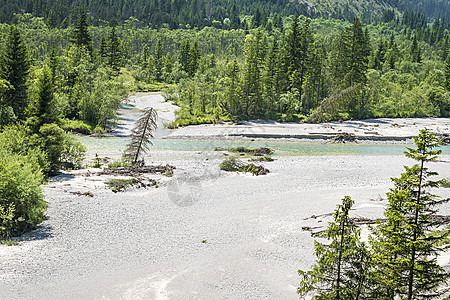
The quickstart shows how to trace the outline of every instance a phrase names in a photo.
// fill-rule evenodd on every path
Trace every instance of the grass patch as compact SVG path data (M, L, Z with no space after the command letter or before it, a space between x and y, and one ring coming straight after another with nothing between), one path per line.
M76 120L62 119L61 122L61 127L66 131L88 135L92 133L94 131L93 130L92 126L80 120Z
M105 182L114 193L121 192L125 191L126 188L137 184L140 182L137 179L133 178L129 179L112 179Z
M153 92L158 92L169 89L175 85L173 85L165 83L152 82L154 83L147 83L140 81L135 81L132 87L131 86L132 91L137 92L146 92L144 93Z
M0 244L10 246L14 246L19 245L19 242L10 240L0 240Z
M131 164L126 162L122 159L120 160L115 160L107 164L108 168L112 168L127 167L131 166Z
M270 148L263 147L259 148L254 148L252 149L244 147L239 147L225 148L217 147L213 150L216 151L224 151L240 153L244 153L253 155L258 156L270 155L274 153L274 150Z
M275 160L271 157L273 156L268 155L267 156L259 157L254 157L249 159L248 161L251 162L270 162Z
M253 163L247 164L245 164L242 162L233 157L229 157L224 160L220 165L220 169L225 171L232 172L247 172L257 176L260 175L265 175L269 173L269 170L264 167L265 166L260 165L260 166L252 164Z

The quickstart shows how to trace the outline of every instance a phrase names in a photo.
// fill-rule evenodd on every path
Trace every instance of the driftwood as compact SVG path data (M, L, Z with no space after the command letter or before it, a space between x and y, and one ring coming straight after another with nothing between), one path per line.
M83 196L94 197L94 194L93 193L89 191L85 192L75 191L70 191L64 190L64 192L67 192L71 194L79 196Z
M260 156L269 155L273 153L273 150L269 148L261 147L263 148L259 148L253 149L252 148L251 153L256 156Z
M356 135L353 133L349 133L343 132L345 133L340 133L330 139L334 143L340 143L351 142L355 142L356 140Z
M438 140L439 142L440 140L441 145L450 145L450 134L448 133L434 133L434 134Z
M361 217L354 217L349 219L356 225L370 225L375 224L379 222L382 223L387 220L385 218L381 218L373 219ZM434 222L444 226L450 224L450 215L435 215L430 218L430 222ZM302 229L304 231L309 231L311 234L311 236L319 236L326 231L326 228L322 226L316 226L312 227L308 226L303 226ZM329 214L325 214L317 216L314 215L308 218L303 219L305 220L310 219L315 219L318 217L328 216L332 215L331 213Z
M173 171L177 167L166 164L168 165L162 166L149 167L147 166L134 166L126 167L110 168L106 168L98 174L103 175L137 176L144 174L163 174L170 177L173 176Z

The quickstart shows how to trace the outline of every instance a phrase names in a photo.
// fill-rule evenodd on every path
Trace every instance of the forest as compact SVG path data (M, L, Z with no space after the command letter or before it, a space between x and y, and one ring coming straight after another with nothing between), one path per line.
M123 99L133 92L159 91L180 107L176 120L167 126L172 128L194 124L255 119L269 119L284 122L311 122L386 117L448 117L450 113L450 73L449 38L450 22L443 18L432 19L422 12L406 10L401 14L396 10L386 8L376 21L365 24L357 17L349 20L271 13L258 6L252 14L241 15L237 5L232 5L230 18L219 24L212 20L210 26L145 26L146 21L131 17L115 26L105 23L95 25L95 12L81 7L74 10L69 24L54 26L46 18L27 13L12 13L11 23L0 23L0 140L2 161L1 170L13 170L22 174L10 174L11 179L29 176L37 178L35 188L39 190L38 183L62 168L79 168L84 155L84 147L74 139L72 133L103 134L115 125L117 109ZM14 217L2 217L8 225L2 225L5 232L25 230L43 218L21 215L16 202L15 214L2 208L1 214ZM3 187L9 194L11 204L20 199L19 186ZM40 204L44 196L37 191L34 199ZM9 164L21 164L28 167L14 168Z
M9 238L31 229L44 220L46 204L40 185L60 170L80 168L86 151L83 145L75 139L73 133L102 135L117 124L116 110L127 96L136 92L159 92L180 107L175 122L166 125L173 128L195 124L261 119L285 122L321 122L384 117L450 117L450 107L449 2L433 0L417 1L396 0L351 2L347 1L202 1L60 1L0 0L0 192L0 238ZM383 291L387 299L393 295L407 295L411 299L415 289L427 293L427 288L435 289L448 277L433 261L426 276L433 272L439 276L419 287L403 275L415 272L402 263L384 266L386 260L408 256L418 239L405 242L405 251L386 246L397 238L394 228L411 221L386 214L395 224L381 225L375 229L385 240L376 242L374 246L389 250L384 258L375 256L377 268L387 272L374 279L379 286L390 287ZM335 213L335 222L325 234L335 244L339 225L347 231L348 246L356 251L346 264L359 267L359 278L352 277L350 288L363 283L367 254L359 241L359 232L348 221L348 212L353 202L345 197ZM315 247L320 261L311 272L299 272L303 279L298 292L304 294L326 288L328 283L319 281L329 269L319 255L327 246L319 245ZM417 168L408 169L388 196L392 206L405 203L405 192L416 195L418 200L428 196L416 191ZM433 160L438 153L426 148L438 146L432 135L422 131L421 138L427 141L422 154L410 150L410 156L420 162ZM425 243L420 254L423 261L436 249ZM408 217L419 205L408 202ZM420 230L419 238L430 239L434 238ZM402 233L408 238L417 229L409 229ZM437 187L443 182L430 182L428 186ZM439 235L435 240L444 241L444 235ZM395 271L404 277L395 279Z

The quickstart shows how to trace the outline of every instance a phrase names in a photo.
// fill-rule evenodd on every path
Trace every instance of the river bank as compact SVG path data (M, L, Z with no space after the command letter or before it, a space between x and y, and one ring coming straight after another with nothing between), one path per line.
M450 118L419 118L403 119L382 118L378 119L373 119L316 124L298 123L283 123L268 121L256 121L242 122L238 125L232 124L200 125L184 127L178 129L165 138L172 139L217 139L238 140L242 139L265 140L316 142L324 142L331 141L344 134L352 137L353 141L365 143L411 143L414 136L417 136L420 130L427 127L431 132L450 135Z
M311 218L332 212L344 195L351 195L356 201L352 215L361 217L376 218L382 216L385 194L392 185L389 178L400 174L403 164L411 164L410 160L397 156L322 156L318 157L281 157L264 165L272 171L269 175L261 176L223 172L218 169L218 158L206 161L180 160L170 162L177 166L175 176L158 188L130 190L124 193L114 193L105 188L77 187L79 192L92 191L93 197L75 195L65 182L52 182L44 188L48 204L48 220L36 230L21 237L21 245L14 247L0 247L0 262L2 299L249 299L296 299L297 269L307 269L313 261L313 239L305 227L324 227L329 219L325 217ZM443 177L450 177L449 163L439 162L429 166ZM441 214L450 214L450 207L447 203L442 209ZM449 189L441 189L444 196L450 196ZM450 161L450 156L444 156L442 160Z
M220 126L232 126L225 133L249 126L244 125L214 125L191 127L170 131L157 132L155 143L166 141L166 136L188 136L188 131L198 131L200 142L191 143L183 137L180 149L167 151L161 148L147 160L149 164L160 165L170 164L176 166L173 177L158 175L151 177L158 181L158 187L130 189L122 193L114 193L104 185L108 177L98 174L102 169L86 169L66 173L53 179L43 187L48 204L47 219L39 228L16 239L21 243L15 247L0 246L0 299L228 299L297 299L296 288L298 284L297 269L308 269L313 262L313 240L310 230L323 230L330 219L330 214L345 195L349 195L356 201L351 216L373 219L381 218L386 204L385 195L392 186L391 177L399 176L405 165L411 165L413 161L404 157L399 150L395 155L350 152L346 144L337 155L330 154L328 148L319 156L315 147L309 155L275 155L275 161L262 163L271 173L263 176L225 172L218 169L224 154L208 150L198 150L199 144L210 144L206 149L216 145L210 142L211 134L222 130ZM91 140L93 144L107 140L114 144L123 142L140 110L150 104L156 105L161 124L173 118L174 106L168 106L160 96L151 96L147 102L140 98L124 106L120 126L114 136L106 139ZM441 155L439 162L430 163L429 168L440 173L440 177L450 178L450 154ZM450 215L450 204L446 203L440 210L440 214ZM120 147L109 150L109 144L104 148L111 154L120 154ZM438 194L450 198L450 189L440 189ZM253 145L249 138L236 137L246 145ZM442 257L441 264L449 266L450 257ZM427 118L424 125L442 124ZM374 145L380 149L405 146ZM358 124L348 128L359 129Z

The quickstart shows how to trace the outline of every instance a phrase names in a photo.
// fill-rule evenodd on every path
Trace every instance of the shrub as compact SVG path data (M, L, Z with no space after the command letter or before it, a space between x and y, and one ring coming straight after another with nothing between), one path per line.
M44 220L44 213L46 209L46 205L40 185L43 179L43 175L39 167L32 162L28 161L27 157L6 151L5 149L0 149L0 237L4 237L8 238L11 236L16 235L33 228L38 224Z
M134 178L130 178L132 179L110 179L110 180L105 182L111 189L114 193L125 191L126 188L133 185L138 184L138 180Z
M59 168L61 164L61 156L65 149L65 134L63 130L59 126L55 124L44 124L39 130L39 134L41 138L42 148L46 151L51 173L56 172Z
M234 157L231 157L227 158L223 161L222 162L219 167L220 167L220 169L225 171L234 172L240 171L243 165L242 162L241 162Z
M71 134L67 132L64 136L64 147L60 158L61 166L66 169L80 169L82 165L83 159L84 161L86 151L86 147Z

